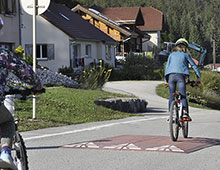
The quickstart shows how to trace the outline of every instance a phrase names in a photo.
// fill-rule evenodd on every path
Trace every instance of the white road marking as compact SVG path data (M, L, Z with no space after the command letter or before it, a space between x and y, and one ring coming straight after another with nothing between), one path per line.
M174 152L184 152L184 150L182 150L179 148L173 145L165 145L163 146L150 148L146 148L147 151L159 151Z
M65 145L62 147L69 148L75 148L73 147L78 148L96 148L96 149L100 147L96 145L92 142L85 142L83 143L79 143L71 145Z
M141 150L141 148L140 148L135 145L131 143L126 143L124 144L120 144L118 145L106 146L102 148L107 149L111 149L126 150Z
M50 137L56 136L60 136L70 134L82 132L96 130L108 127L110 127L123 124L128 124L135 123L139 122L148 121L154 120L167 118L167 115L165 118L165 116L163 117L155 117L144 119L133 120L129 121L113 123L107 124L96 126L91 127L87 128L81 129L70 131L63 132L57 133L49 134L38 136L36 136L24 138L25 141L30 140L45 138Z

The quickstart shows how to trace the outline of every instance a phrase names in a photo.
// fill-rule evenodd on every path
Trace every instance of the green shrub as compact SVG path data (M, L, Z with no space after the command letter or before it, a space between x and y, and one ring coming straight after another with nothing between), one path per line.
M15 56L20 59L24 59L24 50L20 44L15 50L14 53Z
M208 71L201 71L201 84L197 87L192 87L188 85L187 86L187 97L188 101L212 108L215 109L220 109L220 74L214 72ZM157 92L160 96L168 98L169 93L168 92L168 88L166 88L162 85L161 85L157 87ZM196 76L194 72L192 70L191 72L191 80L196 80Z
M207 71L203 70L202 72L201 70L201 85L199 86L202 92L205 93L210 92L214 92L219 95L220 95L220 74L212 71ZM191 71L191 78L192 80L196 80L196 76L194 72L192 73Z
M107 67L103 67L102 65L102 61L100 61L99 65L95 65L92 67L86 66L80 76L79 81L82 84L82 88L87 89L97 89L102 87L108 80L111 74L112 69L110 69Z
M75 79L75 77L74 70L70 67L65 67L67 66L60 68L58 69L58 73L60 73L67 76L73 78L71 79Z
M188 93L188 97L189 101L192 101L199 104L216 109L220 109L220 74L215 72L209 71L201 71L201 85L198 85L200 86L194 88L190 87L187 88ZM191 73L191 78L192 80L196 80L196 76L195 73Z
M147 56L143 55L138 55L132 54L130 55L125 57L125 61L122 62L122 69L113 69L112 76L111 74L110 80L159 80L157 79L161 80L161 74L159 70L155 71L156 67L156 63L155 60Z
M22 60L27 64L33 66L33 56L31 55L29 55L25 57L24 52L24 50L20 44L15 50L14 53L15 57L16 57ZM36 61L37 66L38 66L38 62Z

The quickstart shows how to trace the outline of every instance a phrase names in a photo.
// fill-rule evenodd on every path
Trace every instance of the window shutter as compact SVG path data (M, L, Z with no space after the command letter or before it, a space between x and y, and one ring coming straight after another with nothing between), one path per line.
M54 48L54 44L47 44L47 52L48 60L54 60L55 59Z
M6 6L7 0L0 0L0 12L1 14L5 14L6 10Z
M25 44L25 57L28 57L29 55L33 56L33 45L31 44Z
M16 6L16 0L12 0L12 13L15 15L17 11Z

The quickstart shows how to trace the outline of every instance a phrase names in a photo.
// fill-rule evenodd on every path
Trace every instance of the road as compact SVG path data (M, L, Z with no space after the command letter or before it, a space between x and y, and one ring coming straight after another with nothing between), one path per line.
M193 120L190 124L189 140L181 142L173 143L169 140L165 145L165 138L169 138L168 124L166 120L168 116L167 111L167 100L156 95L155 87L162 82L156 81L124 81L120 82L109 82L105 85L104 90L119 93L132 94L148 101L148 111L141 116L133 117L117 120L90 123L54 128L39 130L22 133L26 143L28 151L30 170L54 170L58 169L73 170L172 170L176 169L187 170L219 170L220 168L220 111L194 108L190 108L191 116ZM202 147L198 148L192 152L186 153L182 153L166 151L162 152L156 151L139 151L132 148L128 151L101 149L94 149L93 143L90 142L92 149L82 147L77 149L71 148L72 144L82 143L88 143L88 141L102 141L99 139L122 136L123 135L132 135L136 141L139 137L143 137L153 136L153 138L159 138L160 142L164 143L160 146L181 146L179 144L186 146L190 146L190 139L196 139L198 141L193 144L206 144ZM153 140L152 145L158 142ZM66 148L62 146L71 146Z

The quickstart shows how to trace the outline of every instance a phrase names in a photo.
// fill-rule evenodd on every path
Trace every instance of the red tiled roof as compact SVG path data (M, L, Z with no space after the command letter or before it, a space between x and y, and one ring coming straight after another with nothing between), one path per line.
M162 30L163 14L162 12L152 7L141 7L141 10L144 18L145 24L144 26L139 26L139 27L142 31L153 30Z
M133 20L135 21L138 15L139 11L140 8L138 7L120 7L116 8L105 8L99 9L101 13L105 16L110 18L115 21L124 20Z

